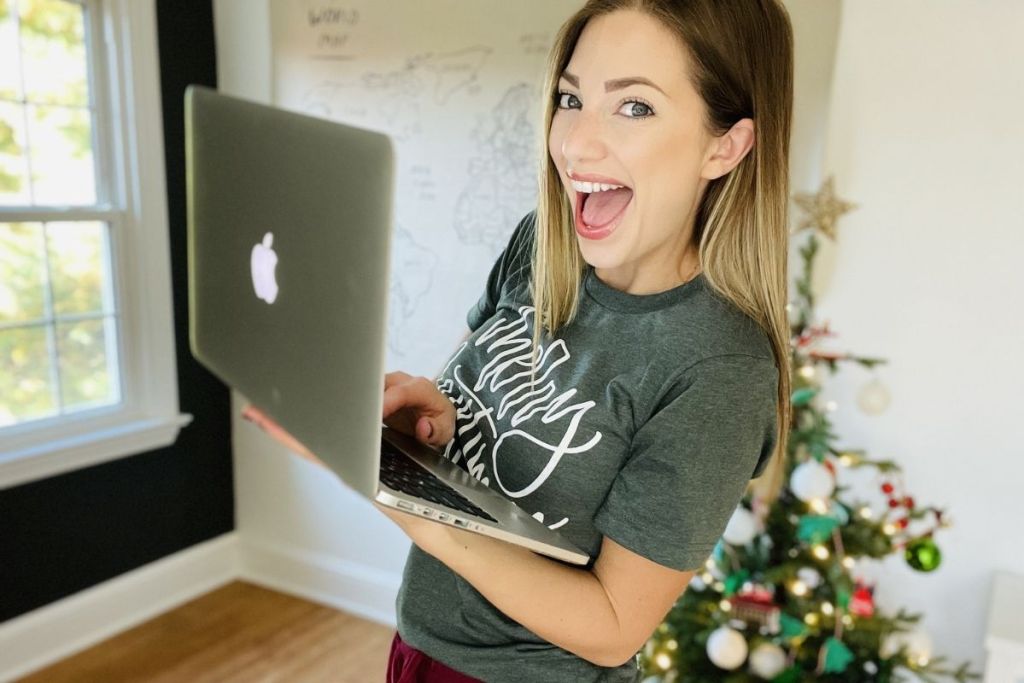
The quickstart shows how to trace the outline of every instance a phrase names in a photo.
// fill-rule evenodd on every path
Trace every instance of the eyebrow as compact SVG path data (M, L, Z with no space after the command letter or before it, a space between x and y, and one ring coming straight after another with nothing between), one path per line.
M608 80L605 83L605 92L610 92L622 89L634 84L646 85L657 90L667 97L667 93L654 83L648 79L640 76L632 76ZM576 87L579 88L579 78L575 75L565 70L560 76Z

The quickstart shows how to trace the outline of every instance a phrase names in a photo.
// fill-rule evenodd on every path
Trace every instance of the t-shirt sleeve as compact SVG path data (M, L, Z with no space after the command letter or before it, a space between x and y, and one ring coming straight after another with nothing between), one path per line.
M776 441L778 371L773 359L741 354L724 354L699 361L675 378L659 407L634 434L626 463L619 472L593 519L597 530L627 548L658 563L681 571L699 568L710 555L722 534L750 479L760 475L769 460Z
M531 211L523 217L513 231L508 243L493 265L487 279L484 291L477 302L467 312L466 323L473 332L496 312L498 302L505 291L510 291L526 273L532 254L535 211Z

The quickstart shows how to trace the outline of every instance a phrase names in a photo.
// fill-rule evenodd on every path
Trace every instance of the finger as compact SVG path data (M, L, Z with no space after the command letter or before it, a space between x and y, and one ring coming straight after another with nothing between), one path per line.
M273 421L269 421L263 425L264 430L272 437L290 450L308 457L313 457L313 455L304 445Z
M383 417L387 418L401 408L410 407L433 413L438 412L430 404L430 394L426 391L424 386L417 382L411 381L402 384L398 384L389 388L385 391L383 403Z
M385 390L392 386L410 381L413 377L407 373L400 371L394 371L385 375Z
M242 417L251 421L256 421L263 414L253 404L247 404L240 413Z
M437 430L433 422L428 417L421 417L416 424L416 435L418 440L427 443L436 444L437 440L436 436Z

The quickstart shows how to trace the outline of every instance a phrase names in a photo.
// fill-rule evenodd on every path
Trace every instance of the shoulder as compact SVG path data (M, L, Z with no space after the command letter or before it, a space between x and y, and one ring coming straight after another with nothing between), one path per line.
M647 344L651 360L662 369L662 377L679 376L691 369L698 370L702 362L718 359L703 366L706 371L715 367L729 364L729 360L747 357L775 364L774 350L768 333L752 318L718 293L702 277L698 285L691 290L682 302L641 317L637 322L641 330L651 343Z

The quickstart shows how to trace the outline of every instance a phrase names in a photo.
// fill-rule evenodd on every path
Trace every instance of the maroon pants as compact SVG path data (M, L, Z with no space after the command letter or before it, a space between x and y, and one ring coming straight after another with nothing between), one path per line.
M396 631L392 642L387 666L386 683L483 683L477 679L461 673L433 659L421 651L404 642Z

